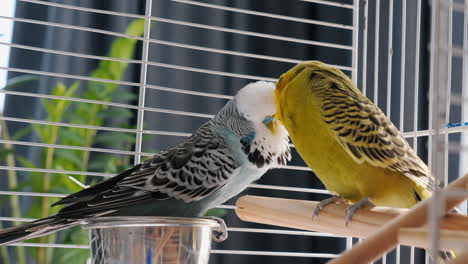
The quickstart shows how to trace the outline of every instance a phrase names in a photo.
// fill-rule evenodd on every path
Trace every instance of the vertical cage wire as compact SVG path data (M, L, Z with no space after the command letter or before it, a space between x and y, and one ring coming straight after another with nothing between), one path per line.
M360 10L359 8L360 4L359 0L354 0L353 7L353 23L352 44L353 48L352 53L352 66L353 70L351 76L354 83L357 84L358 78L357 79L358 75L359 51L359 46L360 48L359 39L359 32L360 24L359 26L360 16Z
M432 80L430 84L432 100L430 100L430 128L431 133L429 137L429 150L430 156L429 165L434 176L439 180L444 170L440 161L443 161L443 155L440 154L440 134L438 125L440 122L440 110L441 94L439 88L441 84L439 72L441 72L440 61L441 59L439 54L441 35L440 27L441 19L441 13L442 9L440 5L440 1L433 1L432 7L431 54L431 76ZM429 220L429 225L431 229L430 242L432 255L437 252L439 236L438 227L438 211L441 205L441 198L438 190L433 191L434 202L430 205ZM434 130L434 134L432 134L432 130Z
M149 52L149 44L151 29L151 20L150 20L152 9L152 0L146 0L145 7L145 14L144 37L142 50L140 72L140 81L141 85L139 88L138 106L137 127L135 150L136 151L134 163L136 165L141 162L141 156L140 154L142 146L142 132L144 128L144 110L146 97L145 96L146 87L145 86L147 82L147 72Z
M418 139L417 135L418 127L418 117L417 115L419 107L419 92L420 88L419 86L420 56L421 22L421 0L417 0L416 30L415 51L414 62L415 60L414 77L415 75L414 82L414 101L413 122L413 133L414 131L413 140L413 148L418 155ZM415 264L415 248L410 246L410 264ZM402 70L402 75L404 72ZM402 116L399 117L402 118Z
M354 70L353 69L352 75L351 77L353 82L357 85L358 81L358 74L359 52L359 35L360 23L359 25L360 17L360 11L359 7L360 5L360 1L358 0L354 0L353 7L353 35L352 39L353 43L352 66ZM347 237L346 240L346 244L345 249L348 250L353 247L353 238L351 237ZM363 23L367 24L367 20ZM365 44L363 45L364 49L365 49Z
M450 122L451 96L452 92L452 60L453 38L453 0L448 0L447 13L447 41L446 45L447 53L447 80L445 90L445 114L444 121L442 121L440 125L447 124ZM443 185L446 186L449 181L448 177L449 169L448 158L449 160L449 152L448 148L449 144L449 134L445 132L444 145L447 146L444 155L444 164Z
M362 68L361 72L362 76L362 85L361 90L363 94L367 96L367 74L366 76L367 70L367 56L368 42L369 14L369 5L367 2L363 2L364 8L363 18L364 22L362 26L361 27L362 35L363 35L362 39L363 42L361 46L363 47L362 52Z
M400 86L400 95L404 96L405 92L405 79L406 59L406 32L407 28L406 23L407 18L406 17L407 13L406 6L407 5L406 1L402 1L402 16L401 21L402 25L401 36L401 61ZM400 100L400 122L398 128L399 126L400 131L404 131L404 119L405 105L405 101L402 97ZM416 86L415 89L417 89Z
M461 111L461 116L460 120L462 125L465 127L468 125L468 118L467 120L468 112L468 100L467 96L468 92L468 84L467 80L468 76L468 16L468 1L464 1L464 5L459 5L457 11L463 13L463 17L464 21L463 26L463 41L461 49L462 53L461 57L463 62L462 65L462 90L460 95ZM468 172L468 153L467 149L468 143L468 133L466 132L461 135L462 140L461 141L463 145L461 146L465 146L464 154L460 163L460 169ZM468 211L467 201L461 207L463 213Z
M468 51L468 1L465 1L462 11L464 16L463 37L463 43L462 54L463 61L462 82L461 105L462 110L461 111L461 122L464 126L466 121L466 114L468 107L466 106L468 99L466 98L468 89L468 80L467 82L468 74L468 53L465 51Z
M449 123L454 119L451 114L453 107L459 105L461 113L459 121L461 136L462 138L466 130L463 118L464 102L456 103L452 103L453 85L453 77L456 69L453 66L455 62L454 51L454 32L461 29L454 28L454 0L447 1L433 1L432 5L433 15L431 49L431 56L433 57L431 74L432 98L432 109L431 121L434 132L432 136L432 159L431 170L435 177L445 186L450 182L449 175L450 169L449 161L451 153L455 153L459 156L459 160L462 160L464 154L463 147L458 146L461 142L453 146L449 140L449 132L446 128ZM443 199L446 199L441 194L438 189L433 193L434 199L430 207L429 224L431 231L430 242L432 254L437 254L439 243L440 212L443 208ZM463 79L467 76L462 76L461 87L461 94L464 94L465 87ZM464 171L457 170L455 177L459 177ZM466 39L463 37L463 46L465 47ZM462 55L463 63L465 63L465 59ZM466 13L464 17L466 24ZM467 36L464 32L462 36ZM466 31L463 27L461 30Z
M394 8L394 4L393 0L388 1L389 8L388 6L389 13L388 16L388 37L387 60L387 85L386 106L385 113L389 118L391 115L391 98L392 77L391 79L392 74L392 70L393 48L393 21L394 17L393 14ZM403 14L402 19L405 18Z
M379 38L380 38L379 34L380 30L380 11L381 13L380 4L380 0L376 0L375 3L376 3L375 12L375 33L374 38L376 47L374 49L374 90L373 88L374 95L373 99L374 103L378 105L378 91L379 69L379 56L380 43Z

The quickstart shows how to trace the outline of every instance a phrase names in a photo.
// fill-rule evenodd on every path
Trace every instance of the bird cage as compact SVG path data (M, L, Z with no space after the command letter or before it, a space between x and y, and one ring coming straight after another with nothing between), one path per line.
M0 95L4 95L1 117L0 194L0 223L2 228L36 219L57 212L49 207L54 201L113 175L180 141L213 116L243 85L256 80L274 81L297 63L307 60L319 60L336 67L352 78L362 92L384 111L444 186L468 172L468 101L467 96L468 0L387 0L215 1L184 0L88 1L2 0L0 17L1 57L10 59L0 62ZM243 222L234 214L236 197L210 212L225 219L230 236L226 242L212 244L210 263L325 263L359 242L357 238ZM0 249L0 263L84 263L90 254L87 232L76 228L33 241L17 243ZM293 159L287 166L270 171L242 193L303 200L321 200L330 195L293 149ZM430 263L430 257L423 250L412 247L399 246L374 263ZM440 203L434 203L430 223L432 230L438 230L436 209ZM432 248L437 246L438 232L432 232ZM435 197L439 202L443 197L436 190ZM466 204L459 207L466 213Z

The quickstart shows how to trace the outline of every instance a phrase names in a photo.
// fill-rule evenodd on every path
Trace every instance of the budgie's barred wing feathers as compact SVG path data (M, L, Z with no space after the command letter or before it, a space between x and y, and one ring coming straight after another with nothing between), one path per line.
M73 215L85 216L93 216L99 214L112 212L120 208L152 199L160 200L174 198L189 202L199 200L205 197L224 186L238 166L231 155L223 139L214 133L208 125L202 127L192 136L182 143L157 154L152 158L122 174L126 174L117 181L113 182L111 187L106 181L65 198L59 204L74 203L60 210L57 216L69 217ZM114 178L107 180L112 182Z
M208 127L199 129L196 135L192 136L189 140L165 151L145 162L139 172L131 175L117 185L122 188L129 187L152 192L156 190L171 197L189 202L199 200L207 196L224 185L238 166L234 160L224 140Z
M350 79L341 72L317 71L311 73L311 82L315 95L320 97L323 121L327 124L332 132L336 135L338 140L350 156L358 163L367 162L375 166L381 167L400 172L428 190L434 190L436 183L425 163L421 161L394 125L387 118L381 110L355 88Z

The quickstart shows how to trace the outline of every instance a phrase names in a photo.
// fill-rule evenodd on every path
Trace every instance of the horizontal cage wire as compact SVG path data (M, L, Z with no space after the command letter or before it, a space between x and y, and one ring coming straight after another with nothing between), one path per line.
M8 206L0 211L0 224L4 227L41 218L43 212L54 213L45 207L62 197L119 172L190 136L193 131L213 116L246 83L258 80L273 81L295 64L305 60L320 60L338 68L351 77L364 94L382 109L442 183L447 184L468 171L467 103L468 1L447 1L363 0L305 0L288 3L277 1L248 2L175 0L105 1L99 4L85 1L6 0L16 4L16 13L0 14L0 21L9 24L14 36L10 39L0 38L0 48L10 51L10 61L0 65L0 73L8 74L8 81L0 91L4 105L0 116L2 153L0 195ZM222 244L214 243L210 263L246 262L297 263L312 258L315 263L324 263L353 246L359 240L325 233L300 231L243 222L235 216L235 198L216 208L224 215L231 238ZM318 181L293 148L293 160L283 168L270 171L241 194L261 195L296 199L321 200L329 194ZM88 248L86 239L65 239L77 230L44 240L16 243L14 249L33 254L42 248L57 248L52 254L69 253L83 256ZM374 263L429 263L429 257L422 250L400 246ZM85 113L93 113L99 121L88 118ZM431 228L437 228L438 222L431 218ZM57 106L66 107L66 111L58 113ZM21 210L10 210L15 205L21 205ZM12 251L8 255L17 260Z

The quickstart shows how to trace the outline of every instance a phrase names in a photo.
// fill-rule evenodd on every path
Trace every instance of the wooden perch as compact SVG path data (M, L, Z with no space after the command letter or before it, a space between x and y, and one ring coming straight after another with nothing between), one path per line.
M364 209L358 210L347 228L345 225L345 215L348 204L331 204L323 209L318 216L312 220L311 216L314 209L318 202L310 201L275 198L255 196L244 196L238 199L237 204L236 212L240 219L246 221L274 225L306 230L324 232L342 236L367 237L385 224L402 213L409 211L408 209L404 209L383 207L375 207L368 210ZM441 225L443 230L460 232L460 230L468 230L468 216L451 214L444 218ZM420 241L412 241L412 239L407 239L401 244L412 246L420 246ZM421 234L414 234L414 239L419 239Z
M428 228L424 227L425 228L401 228L398 233L399 240L399 244L410 245L422 248L430 248L430 232ZM453 230L441 229L439 239L440 248L443 249L468 248L468 229L462 230Z
M358 244L335 259L330 261L329 264L367 263L376 259L394 247L398 242L398 232L400 228L407 227L419 227L427 222L429 211L429 205L434 199L430 198L421 202L407 212L395 218L369 237ZM449 184L443 191L443 195L449 191L459 189L468 190L468 174ZM458 204L463 201L465 197L449 197L444 202L444 209L447 211L453 208Z
M449 263L450 264L464 264L468 263L468 250L461 252L457 252L456 258Z
M362 209L357 211L348 227L345 226L345 214L348 204L332 204L324 208L316 218L312 221L311 216L317 202L252 196L243 196L237 202L236 214L243 220L260 223L314 231L326 232L343 236L366 237L368 238L332 261L329 264L368 263L376 259L399 243L398 236L400 228L409 227L423 227L428 217L428 206L432 199L425 200L410 210L380 207L376 207L369 210ZM454 236L453 230L468 232L468 216L449 214L441 219L442 236L447 242L459 239L460 235ZM402 244L413 246L426 246L427 244L421 245L421 233L414 233L410 234L403 234ZM468 174L452 183L442 192L445 193L449 190L468 190ZM445 209L449 210L465 199L459 196L445 199Z

